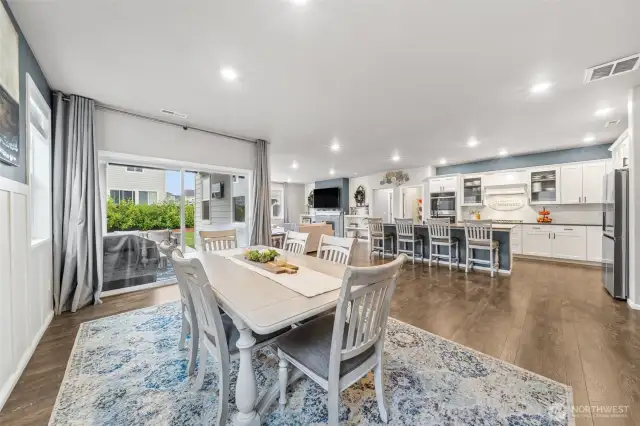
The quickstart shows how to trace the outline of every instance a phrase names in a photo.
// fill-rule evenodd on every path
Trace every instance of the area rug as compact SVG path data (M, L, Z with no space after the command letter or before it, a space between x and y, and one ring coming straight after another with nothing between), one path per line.
M193 390L195 379L187 375L187 351L177 348L180 331L180 311L178 301L84 323L80 328L49 425L193 425L212 424L217 414L217 375L211 357L208 364L205 387L202 391ZM485 355L404 323L389 319L384 358L385 394L389 404L389 425L455 425L556 426L573 424L571 413L572 395L569 387ZM262 421L268 425L302 425L327 423L326 392L305 377L289 387L289 399L285 410L279 410L277 401ZM379 417L372 374L341 393L341 424L383 425ZM278 361L268 349L254 353L254 365L261 394L278 381ZM236 410L234 394L238 363L233 362L232 369L229 425Z

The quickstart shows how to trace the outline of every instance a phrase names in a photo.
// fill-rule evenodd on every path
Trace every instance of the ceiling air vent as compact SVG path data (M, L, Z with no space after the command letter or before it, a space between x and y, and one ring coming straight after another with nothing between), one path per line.
M170 110L164 109L159 110L164 114L178 118L185 119L187 119L188 116L185 114Z
M613 61L609 63L603 64L587 69L585 79L585 84L598 80L604 79L627 72L633 71L638 69L640 65L640 54L637 54Z
M619 118L618 120L612 120L605 123L605 128L617 126L620 122Z

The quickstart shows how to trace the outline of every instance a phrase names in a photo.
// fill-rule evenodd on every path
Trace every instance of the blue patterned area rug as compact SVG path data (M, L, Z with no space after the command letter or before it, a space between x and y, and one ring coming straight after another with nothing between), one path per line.
M198 425L214 423L217 410L217 377L214 362L210 357L204 391L194 391L195 378L186 375L187 351L178 349L180 326L179 302L174 302L92 321L81 325L49 425ZM455 425L556 426L573 424L571 413L571 388L390 318L385 345L385 394L389 403L389 423L395 425ZM263 417L263 425L298 425L327 423L326 393L309 379L304 378L289 387L289 399L285 410L281 411L276 402L269 413ZM372 374L341 393L341 423L346 424L380 424ZM261 394L278 380L278 361L269 350L254 353L254 365ZM230 412L235 413L235 382L238 361L232 363Z

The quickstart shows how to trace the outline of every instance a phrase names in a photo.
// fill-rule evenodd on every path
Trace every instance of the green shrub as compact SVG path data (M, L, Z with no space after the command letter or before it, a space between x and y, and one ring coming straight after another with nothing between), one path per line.
M180 204L171 201L147 205L137 205L129 200L124 200L119 203L115 203L110 197L107 202L107 228L108 232L118 231L139 230L143 231L165 229L180 229ZM185 224L186 228L194 228L194 204L187 204L185 207Z

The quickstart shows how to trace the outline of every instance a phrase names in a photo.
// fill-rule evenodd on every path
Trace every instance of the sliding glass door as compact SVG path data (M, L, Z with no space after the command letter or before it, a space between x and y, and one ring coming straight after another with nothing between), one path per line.
M240 248L247 246L249 241L248 223L249 193L249 180L247 174L219 173L210 170L172 169L136 164L106 163L105 189L106 209L106 232L104 236L104 278L103 291L109 295L150 286L176 283L176 277L170 261L159 250L159 244L163 241L168 241L186 253L200 249L200 231L235 230Z

